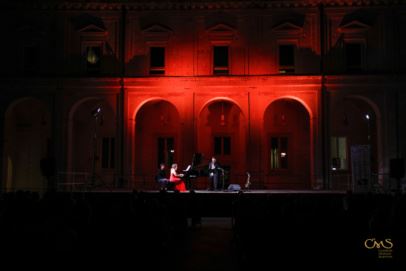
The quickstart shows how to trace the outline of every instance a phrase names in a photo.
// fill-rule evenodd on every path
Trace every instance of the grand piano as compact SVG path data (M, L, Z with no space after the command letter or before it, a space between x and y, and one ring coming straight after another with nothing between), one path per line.
M204 176L204 172L199 165L200 165L202 158L202 154L200 153L194 153L192 161L193 162L189 165L188 165L186 169L182 171L184 176L182 177L185 181L187 191L193 189L193 180L199 177L200 176Z

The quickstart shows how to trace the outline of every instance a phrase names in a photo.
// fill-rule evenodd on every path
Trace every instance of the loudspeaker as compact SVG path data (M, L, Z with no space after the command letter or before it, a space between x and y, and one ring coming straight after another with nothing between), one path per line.
M227 190L232 191L239 191L241 190L241 186L238 184L230 184L227 189Z
M391 159L390 162L390 176L391 178L400 179L404 177L405 175L405 162L403 158L397 158L395 159Z

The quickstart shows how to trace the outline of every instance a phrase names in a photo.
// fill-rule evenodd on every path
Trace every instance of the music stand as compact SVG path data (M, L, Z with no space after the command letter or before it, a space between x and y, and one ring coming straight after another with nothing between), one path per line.
M223 168L219 168L220 171L221 169L222 174L221 172L222 178L222 189L224 192L225 188L225 176L224 169Z
M190 174L189 176L191 169L192 171L193 165L192 163L192 165L188 165L186 169L182 172L185 172L184 177L185 175L185 182L187 190L192 190L192 183L190 179Z
M194 190L194 185L192 180L191 179L190 174L191 172L195 172L195 167L199 165L201 162L202 158L202 154L200 153L194 153L192 158L192 162L187 168L187 169L183 171L187 173L185 174L186 178L186 185L188 190ZM198 174L195 175L198 176Z

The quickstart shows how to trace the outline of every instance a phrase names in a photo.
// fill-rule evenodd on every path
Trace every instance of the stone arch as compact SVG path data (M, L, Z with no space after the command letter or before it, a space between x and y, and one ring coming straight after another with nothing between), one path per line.
M4 135L5 139L4 152L4 168L5 166L4 186L5 190L27 190L39 192L43 192L47 190L49 185L49 181L45 176L53 175L54 167L53 153L51 135L52 124L51 123L51 117L48 106L44 102L39 99L31 97L24 97L13 102L9 105L5 114L5 126Z
M345 155L337 153L334 148L337 144L331 143L330 154L332 188L339 189L352 190L369 189L369 185L373 182L378 182L382 184L381 173L383 169L381 130L381 114L379 108L373 101L366 97L359 95L346 95L334 103L332 108L331 131L332 139L339 138L343 141L342 145L345 145ZM359 176L353 172L353 167L357 167L361 160L365 155L370 156L366 159L369 165L368 170L363 173ZM365 180L365 185L361 185L361 181L356 179L361 179ZM340 158L334 157L338 155L344 156Z
M114 182L114 178L116 166L117 149L116 130L116 115L113 109L112 103L104 97L98 97L94 96L83 98L73 104L68 113L67 171L68 174L79 174L79 176L87 176L85 180L81 180L87 182L92 181L92 184L96 185L96 181L100 184L106 185Z
M271 188L283 188L302 189L311 187L311 178L313 170L313 162L312 112L307 105L301 100L291 96L287 97L281 97L272 101L266 108L264 112L263 125L264 158L263 167L265 170L265 186Z
M220 164L222 164L226 171L225 181L220 185L226 187L230 182L235 183L244 184L246 179L246 174L247 166L246 162L247 134L247 120L240 105L232 99L225 97L216 97L205 102L199 111L197 126L197 144L198 152L203 153L204 157L204 163L207 163L211 156L215 156Z
M132 161L133 174L135 179L135 187L151 188L155 188L155 181L154 179L159 163L165 163L168 167L172 163L182 161L181 126L180 114L176 106L171 102L165 99L156 97L144 101L138 105L134 111L133 116L134 124L132 128L134 134L133 138Z

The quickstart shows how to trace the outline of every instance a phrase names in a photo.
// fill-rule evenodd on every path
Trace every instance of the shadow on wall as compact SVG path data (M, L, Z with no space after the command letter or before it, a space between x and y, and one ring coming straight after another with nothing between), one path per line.
M147 62L148 60L146 55L145 54L143 55L135 55L126 65L126 70L127 74L125 74L131 76L140 75L145 75L145 67L147 67Z

